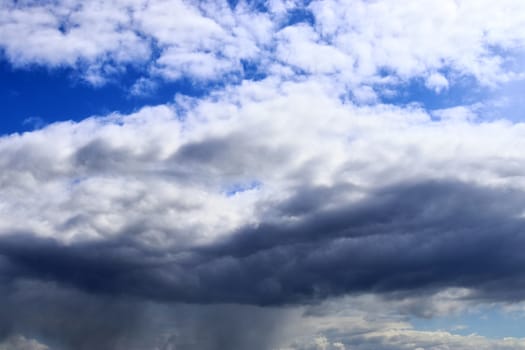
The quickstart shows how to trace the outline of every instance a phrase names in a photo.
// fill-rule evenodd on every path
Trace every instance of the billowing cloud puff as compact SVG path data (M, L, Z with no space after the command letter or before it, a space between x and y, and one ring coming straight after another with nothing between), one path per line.
M249 76L254 66L262 75L277 74L289 77L292 72L328 76L345 86L358 90L361 85L396 84L414 78L424 78L432 89L441 89L446 86L443 74L447 74L449 83L470 75L485 85L515 79L521 76L517 70L508 70L525 39L522 32L524 5L515 1L410 1L402 6L394 3L355 0L341 1L271 1L259 5L255 2L207 1L202 2L154 0L120 0L109 3L100 1L82 2L63 0L50 2L3 1L0 5L0 47L9 61L19 67L38 65L53 67L67 66L81 69L86 80L98 85L128 67L142 71L142 76L175 79L186 77L199 80L216 80L232 75Z

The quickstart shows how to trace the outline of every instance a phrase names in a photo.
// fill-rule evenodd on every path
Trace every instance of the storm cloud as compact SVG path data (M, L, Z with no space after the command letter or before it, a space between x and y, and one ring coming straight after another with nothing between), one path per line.
M525 205L525 195L517 192L485 189L457 182L427 182L415 184L402 184L381 189L362 200L344 207L328 210L316 209L316 199L312 198L311 208L291 223L275 221L242 228L227 238L208 245L178 250L146 247L126 234L105 242L61 244L51 239L41 239L21 234L2 237L1 245L3 279L9 283L21 278L37 279L76 288L86 292L111 296L118 295L161 301L205 303L245 303L259 305L314 302L327 297L351 293L383 293L430 290L447 287L462 287L475 289L480 297L508 300L521 300L524 281L521 248L524 243L522 209ZM283 218L295 214L297 210L289 205L297 200L292 198L281 206Z
M112 115L73 123L59 123L31 133L2 138L0 160L7 170L1 175L3 204L0 243L0 275L5 306L0 323L5 342L22 342L22 335L53 349L132 349L136 348L231 349L257 348L266 349L293 342L295 333L279 320L294 315L295 324L301 324L300 309L337 297L375 295L391 303L458 288L470 291L456 302L511 303L523 300L522 230L525 195L519 188L521 155L508 149L506 140L522 143L520 126L493 123L482 125L447 120L434 122L422 110L385 107L374 109L346 105L321 93L315 99L324 109L314 107L312 95L324 91L309 82L289 86L285 97L271 97L255 101L242 97L249 84L223 99L241 102L226 119L213 117L232 105L207 99L190 108L181 119L172 106L149 107L129 116ZM288 129L296 112L285 104L290 98L308 106L302 118L310 123L295 125L304 137L297 137ZM499 134L502 139L493 139L491 148L480 154L476 145L487 134ZM264 124L267 114L279 108L282 125ZM404 308L414 315L431 315L434 309L423 306ZM442 138L442 130L459 129L463 137ZM326 109L333 110L332 124L320 118ZM56 322L34 316L43 308ZM259 330L256 334L240 330L247 323ZM428 142L425 147L414 148L423 134ZM218 326L206 320L217 311ZM308 341L299 341L294 348L308 347ZM224 330L219 319L230 321ZM385 126L399 138L384 133ZM441 156L431 158L438 148Z

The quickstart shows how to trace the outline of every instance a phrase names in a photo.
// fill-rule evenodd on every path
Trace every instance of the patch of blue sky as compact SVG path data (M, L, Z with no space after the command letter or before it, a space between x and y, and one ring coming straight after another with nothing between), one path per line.
M525 88L525 79L521 79L519 80L511 81L488 93L485 103L480 108L479 113L484 116L484 120L505 119L514 122L525 122L525 98L524 94Z
M409 321L416 330L425 331L433 331L440 330L447 331L454 334L463 335L477 334L485 336L489 338L501 338L510 337L521 338L525 337L525 331L523 327L523 322L525 317L525 313L507 312L499 306L486 306L469 312L465 312L455 315L425 319L426 318L414 318Z
M261 181L256 180L251 181L242 183L236 183L229 186L224 190L224 192L227 197L231 197L243 192L260 189L263 185Z
M295 25L300 23L304 23L314 27L315 23L315 17L313 13L309 9L305 7L299 7L288 11L287 15L286 20L282 25L283 27Z
M252 10L256 10L262 12L268 12L267 1L268 0L247 0L249 1L245 1L250 7ZM232 9L236 7L240 2L243 2L240 0L227 0L227 1L229 5Z
M249 80L257 81L265 79L268 75L266 71L261 67L260 61L256 60L251 60L241 59L241 64L243 69L242 72L242 79Z
M459 106L474 106L479 117L478 121L488 121L498 119L504 119L514 122L525 122L525 99L522 94L525 89L525 78L512 78L507 82L501 82L490 85L482 84L472 76L462 76L446 68L441 72L449 81L449 86L438 92L426 86L424 79L420 77L412 79L394 87L390 90L379 86L374 87L379 94L382 102L398 105L418 104L426 110L444 109ZM497 55L501 58L503 72L522 72L525 67L525 50L511 51L496 47L487 48L493 55ZM383 76L393 73L385 71Z
M387 86L376 87L376 91L380 94L381 102L390 104L399 105L418 104L422 107L428 110L442 109L460 106L471 105L485 100L488 96L489 90L483 87L472 77L455 78L453 83L449 87L438 92L426 86L424 79L420 78L415 78L391 88Z
M0 135L18 132L30 131L54 122L69 120L78 121L94 115L103 115L116 111L124 114L133 112L146 105L154 105L172 102L176 93L194 97L202 97L207 95L212 91L225 86L226 81L196 81L186 77L173 81L158 80L153 82L151 93L131 94L130 90L134 83L142 76L142 72L130 67L122 74L102 86L95 87L84 81L75 70L66 68L47 69L35 66L17 70L4 61L0 61L0 116L3 120L0 124Z

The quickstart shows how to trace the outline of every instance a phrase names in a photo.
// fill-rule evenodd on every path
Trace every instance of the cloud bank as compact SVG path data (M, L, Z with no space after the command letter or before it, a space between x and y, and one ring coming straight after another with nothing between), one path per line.
M284 84L264 80L220 93L203 101L179 97L174 104L146 108L134 114L91 118L78 123L58 123L33 132L1 138L2 189L1 267L4 284L43 283L104 298L164 303L295 305L314 303L330 297L371 293L394 299L434 293L447 288L469 288L468 300L510 302L523 300L522 226L525 198L521 188L521 152L523 125L501 121L477 123L466 119L445 118L437 120L420 108L381 105L359 107L330 96L324 87L312 82ZM114 338L108 335L109 343L97 342L98 347L114 348ZM487 146L487 135L496 135ZM83 339L73 344L92 344Z
M525 123L485 116L494 100L429 109L422 103L389 103L389 98L401 98L415 81L436 98L468 81L474 89L496 89L503 84L522 81L523 5L519 2L442 1L406 2L405 6L384 1L336 1L200 2L139 0L114 2L36 1L0 2L0 46L4 59L16 69L48 68L52 71L66 68L97 86L133 70L139 73L131 93L182 79L210 86L204 97L174 92L174 99L127 114L116 112L79 121L53 123L32 132L0 136L0 310L0 349L262 349L524 349L524 339L459 334L452 329L430 331L418 329L409 322L411 317L432 318L491 305L520 305L524 300L523 226L525 214L524 169Z

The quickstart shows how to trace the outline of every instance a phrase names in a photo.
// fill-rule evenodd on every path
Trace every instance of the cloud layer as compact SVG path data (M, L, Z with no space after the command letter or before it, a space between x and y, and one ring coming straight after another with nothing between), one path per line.
M483 1L408 2L402 6L392 3L355 0L341 1L288 1L274 0L259 4L255 2L208 1L204 2L121 0L109 3L101 1L82 2L65 0L52 2L4 1L0 4L0 47L9 61L16 67L39 65L51 67L72 67L80 69L84 78L94 84L103 84L108 77L122 74L126 67L138 69L145 79L159 77L170 80L186 77L202 81L212 81L231 76L249 77L253 69L264 75L278 75L288 78L298 73L325 76L353 90L356 97L366 99L361 85L395 85L412 78L423 79L431 89L441 90L465 76L472 76L484 85L515 79L520 76L519 71L507 68L515 66L514 54L519 53L525 39L520 29L525 21L523 4L510 0L497 2Z

